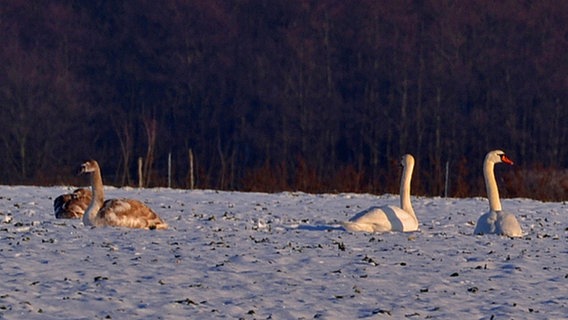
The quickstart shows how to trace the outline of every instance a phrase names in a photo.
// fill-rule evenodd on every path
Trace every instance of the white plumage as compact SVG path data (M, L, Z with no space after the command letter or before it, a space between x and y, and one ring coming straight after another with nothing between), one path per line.
M342 223L343 227L349 231L376 232L386 232L391 231L408 232L418 230L419 224L410 200L410 194L411 180L415 161L412 155L407 154L402 157L401 162L403 169L403 173L401 178L400 191L400 207L390 205L370 208L357 214L348 221Z
M497 234L512 237L521 237L523 234L521 227L514 214L502 211L498 188L494 173L494 165L497 163L504 163L512 165L513 161L508 158L502 150L494 150L487 153L484 161L483 170L490 210L479 217L473 234Z

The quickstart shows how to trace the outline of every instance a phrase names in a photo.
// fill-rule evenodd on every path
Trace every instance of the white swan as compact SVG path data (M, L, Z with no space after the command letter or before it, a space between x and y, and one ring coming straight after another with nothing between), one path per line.
M419 224L410 200L410 191L412 174L415 162L412 155L407 154L402 157L401 162L403 169L403 173L401 178L400 191L400 199L401 207L391 206L372 207L359 213L346 222L342 223L343 227L348 231L377 232L397 231L402 232L418 231Z
M483 169L490 210L479 217L473 234L496 234L505 235L511 237L520 237L523 235L521 227L514 214L502 211L499 194L494 172L494 165L497 163L504 163L512 165L513 161L507 157L503 151L499 150L494 150L487 153L484 162Z
M83 222L85 226L93 226L97 227L104 226L112 226L147 229L167 229L168 225L153 211L148 207L138 200L128 199L112 199L104 201L104 188L99 165L94 159L81 164L81 173L90 173L92 189L92 200L83 217Z
M53 205L56 218L61 219L72 219L81 218L90 203L92 198L92 194L90 190L85 188L80 188L73 191L73 193L63 194L55 198Z

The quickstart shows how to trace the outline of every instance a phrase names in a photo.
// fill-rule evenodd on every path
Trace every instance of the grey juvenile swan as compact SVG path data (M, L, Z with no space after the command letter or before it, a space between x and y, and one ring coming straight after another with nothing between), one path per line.
M148 229L167 229L168 225L151 209L140 201L131 199L111 199L104 201L104 188L100 168L96 160L89 160L81 165L81 173L87 173L91 175L92 194L93 192L92 200L83 217L83 222L85 226L93 226L97 227L106 226L111 226L135 228Z
M92 194L90 190L86 188L80 188L75 190L71 193L63 194L55 198L53 205L54 209L55 217L59 219L74 219L81 218L90 203L92 198Z

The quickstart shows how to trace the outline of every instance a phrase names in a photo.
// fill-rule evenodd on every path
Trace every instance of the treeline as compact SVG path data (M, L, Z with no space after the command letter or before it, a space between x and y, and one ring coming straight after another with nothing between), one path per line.
M172 156L172 187L189 187L189 150L194 153L195 179L197 188L267 191L300 190L311 192L397 192L400 173L398 160L403 153L412 153L417 159L413 194L442 195L445 189L445 168L449 169L449 196L484 195L481 162L488 149L503 148L517 163L516 168L497 168L505 196L527 196L549 200L567 198L568 128L568 2L552 0L532 1L502 0L454 1L450 0L356 1L318 0L194 0L84 1L2 0L0 10L0 131L2 144L0 178L1 184L86 184L85 178L75 177L76 168L86 157L100 160L106 184L137 185L137 158L143 157L142 175L146 186L166 186L168 154ZM528 178L545 174L543 179Z

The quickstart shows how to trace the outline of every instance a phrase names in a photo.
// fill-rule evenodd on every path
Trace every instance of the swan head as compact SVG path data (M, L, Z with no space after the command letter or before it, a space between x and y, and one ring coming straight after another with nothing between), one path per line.
M91 173L96 171L98 167L98 165L97 161L93 160L88 160L81 165L79 174L86 174Z
M485 159L485 162L500 163L505 163L511 165L514 163L511 159L507 157L504 151L500 150L493 150L489 152L488 152Z
M415 162L414 157L410 154L406 154L401 157L401 165L404 167L411 167L413 166Z

